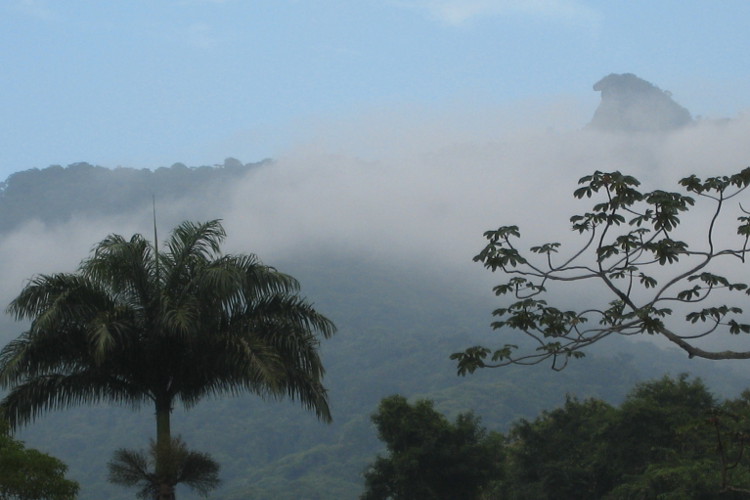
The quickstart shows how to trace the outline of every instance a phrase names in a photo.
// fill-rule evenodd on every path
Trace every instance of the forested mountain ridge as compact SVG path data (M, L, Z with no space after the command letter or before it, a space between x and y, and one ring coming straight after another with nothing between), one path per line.
M619 402L637 381L690 370L730 397L739 393L748 382L725 367L686 358L648 343L613 342L558 374L543 366L489 371L463 378L457 377L449 354L487 337L493 300L484 287L470 287L443 270L401 262L377 262L345 250L316 252L304 247L290 257L274 260L274 265L301 280L303 293L339 326L338 335L321 345L334 421L330 426L320 423L293 402L262 401L254 396L206 401L188 413L176 409L174 430L195 448L212 454L222 464L223 487L211 498L234 499L355 499L363 487L363 469L381 447L369 418L382 397L396 393L435 400L437 409L450 415L474 409L487 428L504 431L518 418L532 418L541 411L563 403L567 393ZM234 182L263 168L275 168L272 163L226 166L190 168L179 165L149 173L127 170L121 172L85 164L17 173L6 181L0 200L0 216L4 233L35 217L53 227L76 215L126 214L134 210L150 209L152 194L159 200L199 197L218 202ZM22 430L21 437L30 445L59 457L70 465L70 476L81 483L81 500L131 498L129 493L106 483L106 464L115 448L145 446L153 433L150 411L103 406L99 408L52 412ZM157 177L166 183L156 194ZM178 498L195 498L182 491ZM21 211L14 217L11 207ZM275 256L260 255L265 261Z
M249 172L271 162L269 160L244 164L236 159L227 157L221 165L190 167L178 162L169 167L160 167L153 170L119 167L112 169L83 162L75 163L65 167L54 165L41 169L29 169L14 173L0 184L0 232L11 230L24 221L37 219L47 224L59 223L69 220L74 214L93 213L100 215L112 215L130 211L139 206L151 206L152 197L156 197L158 203L180 198L201 196L218 197L228 184L241 178Z

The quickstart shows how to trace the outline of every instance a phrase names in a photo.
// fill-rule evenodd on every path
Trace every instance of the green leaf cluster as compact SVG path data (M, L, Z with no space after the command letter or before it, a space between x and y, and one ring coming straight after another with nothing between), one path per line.
M750 406L747 393L735 400L718 402L699 379L690 380L684 375L676 379L667 377L637 385L618 408L599 400L568 398L564 406L544 413L532 421L522 420L515 424L507 436L505 447L505 475L495 485L496 498L517 500L717 499L746 498L750 491L750 459L746 456L750 423Z
M741 205L731 202L750 186L750 167L732 175L700 179L694 175L681 180L680 184L691 195L662 190L640 191L640 181L619 171L595 173L581 178L573 197L597 199L591 210L571 217L572 230L585 237L580 246L565 254L561 243L545 243L523 250L518 243L522 233L517 225L504 226L484 234L488 244L473 258L491 271L501 273L505 279L492 290L510 303L494 310L493 329L516 330L531 338L536 346L533 352L519 352L511 343L495 349L476 346L454 354L459 374L471 373L480 368L519 364L533 364L549 360L555 370L564 369L570 359L582 357L588 347L612 334L627 335L642 334L661 335L693 357L712 359L750 359L750 350L709 350L696 341L713 334L733 334L750 333L750 324L743 317L743 309L732 302L750 294L749 283L732 281L725 275L728 267L744 264L749 251L750 218ZM552 293L564 294L566 289L575 290L576 284L595 287L607 301L589 300L572 310L562 309L552 303ZM696 204L696 198L709 204L709 215L701 227L690 226L691 233L700 235L692 240L680 239L688 234L680 229L682 219ZM728 238L718 231L720 217L733 207L739 212L736 237ZM703 307L691 310L698 302Z
M71 500L75 499L79 489L78 483L64 477L68 467L58 459L34 449L27 449L22 442L14 439L4 430L0 432L0 499L7 500Z
M380 439L385 442L388 450L388 456L378 456L365 472L365 492L360 498L364 500L432 500L477 499L485 487L500 474L501 455L500 434L488 433L479 424L479 419L470 413L459 414L453 423L433 408L433 403L428 400L420 400L411 405L403 396L394 395L383 399L372 419L376 425Z

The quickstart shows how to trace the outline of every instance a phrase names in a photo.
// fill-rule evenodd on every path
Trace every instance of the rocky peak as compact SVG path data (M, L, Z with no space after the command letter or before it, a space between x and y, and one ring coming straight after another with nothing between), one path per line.
M603 78L593 86L593 90L601 92L601 102L589 124L590 128L609 131L636 132L668 131L683 127L693 121L689 111L674 101L670 92L662 90L658 87L630 73L620 74L613 73Z

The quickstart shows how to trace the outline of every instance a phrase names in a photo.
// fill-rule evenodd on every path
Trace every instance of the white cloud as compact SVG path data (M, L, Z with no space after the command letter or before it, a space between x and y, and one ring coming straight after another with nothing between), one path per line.
M402 7L424 11L431 17L449 25L459 25L478 18L492 16L502 16L512 14L519 14L547 18L568 23L585 24L596 23L599 16L596 11L574 0L398 0L393 3Z
M588 117L569 105L559 105L528 119L517 109L477 108L448 112L408 110L386 112L333 125L318 122L308 141L278 158L274 167L257 171L236 187L226 219L230 236L242 248L255 249L260 255L293 257L298 251L353 252L366 258L394 259L442 269L477 268L470 260L483 246L482 232L500 225L520 224L526 245L572 238L568 220L571 215L590 209L590 204L572 197L578 179L597 170L620 170L642 179L645 189L678 190L677 180L693 173L703 176L740 171L750 157L750 144L741 138L750 133L750 118L742 117L723 125L707 121L668 135L612 135L581 129ZM571 116L579 116L578 126L569 127Z
M592 200L574 200L572 193L579 178L596 170L620 170L643 180L644 189L678 190L677 180L693 173L702 176L735 173L746 166L750 157L750 114L725 123L706 121L667 135L613 135L581 130L593 111L575 103L559 102L543 105L500 108L480 103L442 110L401 107L333 122L316 121L298 145L277 158L276 164L255 170L219 199L185 200L173 204L159 203L160 240L178 221L223 218L229 236L226 249L233 252L253 252L272 265L320 254L357 256L364 262L373 260L408 265L446 276L470 277L479 291L487 290L498 279L470 260L484 245L482 232L503 225L520 225L525 247L551 241L575 242L576 235L569 230L569 216L590 209ZM117 218L86 218L50 228L34 223L5 236L0 245L0 275L5 276L0 290L0 302L6 303L34 273L73 269L94 244L110 232L151 234L151 215L147 206L142 213L126 213Z

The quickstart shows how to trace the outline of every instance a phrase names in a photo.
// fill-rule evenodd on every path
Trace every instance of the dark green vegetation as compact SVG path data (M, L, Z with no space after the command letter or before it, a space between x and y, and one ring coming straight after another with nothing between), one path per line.
M41 169L32 169L14 173L0 184L0 232L12 230L24 222L36 219L50 226L70 220L75 215L86 215L109 216L132 212L140 208L150 208L153 195L161 205L180 199L191 199L193 205L205 198L213 199L221 197L232 183L269 162L243 164L236 159L228 158L221 167L204 166L191 168L178 162L169 168L161 167L155 170L119 167L112 169L81 162L64 167L57 165ZM204 220L215 217L187 214L182 219L194 217Z
M218 220L202 224L182 223L160 251L139 234L128 239L113 234L97 244L90 257L82 262L77 272L35 276L8 308L19 319L31 319L31 329L0 350L0 385L11 390L0 403L0 408L12 427L29 422L43 411L106 401L138 408L143 402L153 406L156 417L156 459L152 482L161 499L173 498L175 483L191 484L196 478L174 473L176 466L184 473L186 467L159 460L186 451L171 439L171 413L176 402L189 409L206 396L247 392L266 397L295 398L325 421L331 421L327 395L322 383L323 367L318 354L319 337L331 337L335 326L298 295L299 285L295 279L263 264L253 255L222 255L219 247L226 234Z
M750 496L750 394L746 391L739 398L720 402L700 380L682 375L678 378L665 377L636 385L618 407L597 398L579 399L568 397L563 406L544 413L532 420L520 419L504 436L496 432L487 433L471 413L459 415L453 424L435 410L429 400L420 400L411 405L401 396L393 396L383 399L373 419L388 450L388 457L378 457L366 472L365 500L438 500L442 499L487 500L532 500L741 499Z
M360 498L364 500L433 500L476 499L489 482L500 477L502 455L502 438L500 434L487 432L479 424L478 418L470 413L460 413L452 423L434 409L431 400L420 400L411 406L403 396L391 396L382 400L372 419L377 427L379 437L386 445L389 453L386 457L378 456L365 473L365 492Z
M504 476L494 487L497 497L515 500L574 499L578 500L617 499L722 499L747 498L750 493L750 433L750 393L746 392L736 399L719 402L701 381L682 376L677 379L667 377L637 385L618 408L598 399L568 399L562 407L544 413L533 421L521 420L510 429L505 447L506 458Z
M0 498L10 500L71 500L75 498L80 486L76 482L65 478L67 467L63 462L56 458L33 449L26 449L23 443L12 438L5 429L0 434Z
M750 289L747 282L734 281L750 250L750 213L742 207L739 196L750 186L750 167L734 175L700 179L694 175L680 180L680 186L709 206L699 206L691 195L659 190L641 192L638 179L617 172L598 172L580 179L581 187L573 193L576 198L595 198L597 202L590 211L570 217L573 230L583 237L583 244L569 253L561 254L561 243L543 243L526 250L518 248L519 227L505 226L485 233L488 244L474 259L492 271L500 271L507 280L494 288L496 295L512 297L510 303L495 310L493 328L518 330L533 340L534 350L526 351L510 343L495 351L480 345L455 354L460 373L472 372L479 368L519 364L526 365L549 361L554 369L563 369L571 358L580 358L589 346L613 335L631 336L645 333L662 337L686 352L689 356L715 360L750 359L750 351L742 341L737 347L720 348L728 337L750 333L741 305L746 302ZM580 291L578 283L585 283L588 292L600 295L573 305L572 309L550 305L549 301L561 302L561 298ZM726 211L732 214L727 225Z
M461 272L377 260L339 248L304 248L288 259L264 254L264 261L294 276L303 284L304 295L337 324L338 334L320 346L333 423L321 423L293 404L255 398L206 398L188 412L176 406L172 421L189 447L208 453L221 464L221 486L210 497L231 500L304 500L357 499L364 489L363 473L378 453L385 451L369 418L383 396L398 393L410 398L428 398L451 423L459 414L473 410L486 428L504 432L519 418L533 418L543 410L564 404L568 393L619 404L637 381L688 371L701 376L722 397L735 397L750 384L750 378L734 370L742 367L730 362L719 365L698 359L688 361L683 353L663 350L650 343L632 343L616 338L591 350L590 355L557 374L544 367L507 367L501 372L478 372L470 377L455 377L455 365L447 356L471 343L488 343L487 322L492 303L486 293L489 282L469 282ZM81 484L80 500L133 499L133 492L108 484L106 463L115 449L134 447L134 439L154 434L152 411L133 412L115 405L103 405L47 413L19 432L27 444L58 456L70 466L69 475ZM85 197L64 196L66 214L95 215L100 208ZM195 181L191 193L199 192L198 169L175 169L174 181L187 185ZM156 192L161 224L175 224L184 217L206 218L197 212L180 213L180 220L162 219L168 212ZM39 191L54 189L62 180L47 178L46 169L36 173ZM44 203L10 184L4 194L35 203ZM202 198L214 200L229 189L231 181L216 184ZM128 209L150 212L152 190L143 187L142 206L130 205ZM5 321L4 342L16 336L24 326ZM198 497L178 486L180 500ZM255 170L249 170L248 179L252 182ZM53 228L54 219L42 219ZM132 189L126 182L119 189Z

